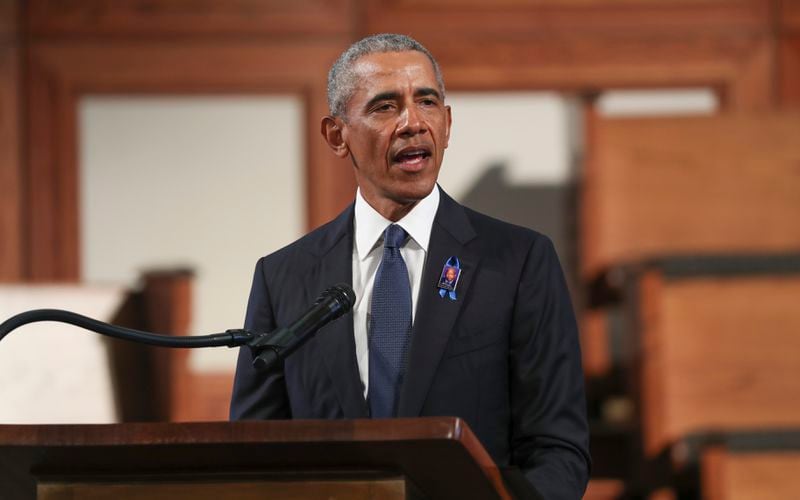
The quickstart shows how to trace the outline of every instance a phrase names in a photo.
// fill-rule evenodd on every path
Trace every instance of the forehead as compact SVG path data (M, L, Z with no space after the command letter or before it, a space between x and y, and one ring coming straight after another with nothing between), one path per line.
M404 87L419 88L426 87L438 89L434 70L432 64L425 54L417 51L403 51L368 54L358 59L355 64L353 70L357 77L355 93L364 92L368 94L389 91L398 91Z

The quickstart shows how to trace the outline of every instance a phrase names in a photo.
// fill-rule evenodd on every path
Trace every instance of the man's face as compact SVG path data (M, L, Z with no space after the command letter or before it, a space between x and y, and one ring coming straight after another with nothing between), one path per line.
M451 120L450 109L445 105L437 84L432 64L424 54L414 51L369 54L360 58L353 67L358 77L355 91L346 105L346 114L343 120L336 118L335 122L341 129L341 147L333 149L341 156L350 155L354 163L356 179L366 201L385 217L396 221L434 189L449 137Z

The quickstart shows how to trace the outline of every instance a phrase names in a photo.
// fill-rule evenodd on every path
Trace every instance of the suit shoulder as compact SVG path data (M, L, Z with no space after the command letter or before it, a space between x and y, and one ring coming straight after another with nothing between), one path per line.
M293 242L261 258L265 270L273 270L287 267L297 271L301 268L311 264L323 256L348 234L348 228L352 226L352 210L348 209L336 218L306 234Z
M548 236L533 229L507 222L476 211L467 207L464 207L465 212L478 235L485 236L489 235L497 244L529 247L533 245L553 246L552 242Z
M517 266L521 270L529 266L560 267L560 260L554 244L548 236L533 229L510 223L464 207L465 213L477 236L476 243L480 248L479 252L483 255L485 264L507 269Z

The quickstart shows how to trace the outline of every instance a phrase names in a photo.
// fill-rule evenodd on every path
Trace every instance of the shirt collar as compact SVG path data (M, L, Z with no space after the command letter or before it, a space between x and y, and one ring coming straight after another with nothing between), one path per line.
M381 215L370 206L364 199L359 188L356 195L354 214L355 242L358 258L363 261L375 246L385 230L392 222ZM438 208L440 197L439 189L437 184L430 194L418 202L409 213L397 222L422 249L427 252L433 222Z

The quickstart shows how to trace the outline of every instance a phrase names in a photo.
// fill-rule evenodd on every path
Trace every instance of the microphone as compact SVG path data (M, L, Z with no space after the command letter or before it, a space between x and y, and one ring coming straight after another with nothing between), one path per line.
M278 362L283 360L311 339L319 329L350 311L354 306L356 299L355 293L348 284L340 283L329 288L322 293L308 311L291 325L266 334L258 335L247 344L255 355L252 365L259 369L268 369Z

